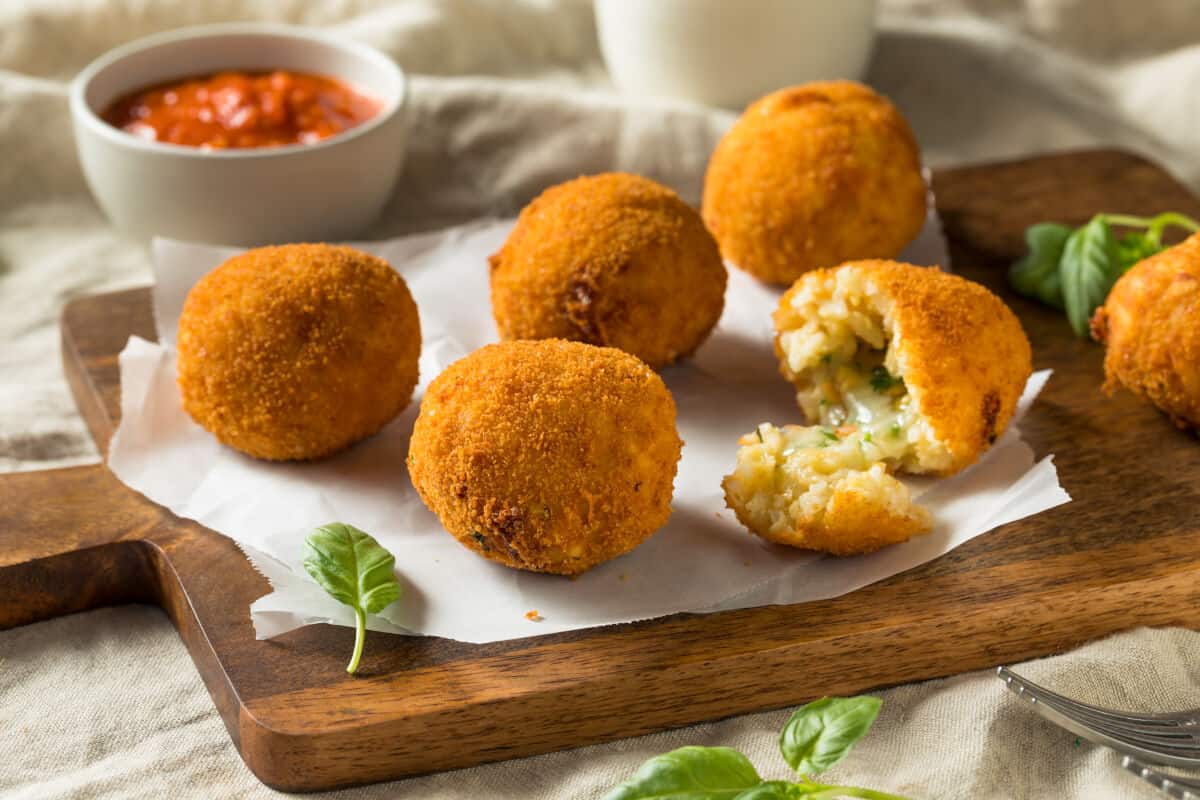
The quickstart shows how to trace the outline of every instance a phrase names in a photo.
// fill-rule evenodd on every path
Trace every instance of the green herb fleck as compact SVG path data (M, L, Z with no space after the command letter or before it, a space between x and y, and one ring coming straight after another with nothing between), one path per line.
M303 565L310 576L335 599L355 610L356 634L353 654L346 671L352 674L357 670L364 646L366 614L376 614L400 597L401 587L394 573L395 557L368 534L345 523L335 522L317 528L306 537Z
M883 366L877 366L872 369L869 382L872 388L877 392L883 393L903 383L902 379L893 375Z
M889 428L889 434L894 438L898 438L901 434L902 430L901 426L899 422L893 422Z
M864 433L863 437L863 441L868 443L872 442L873 438L872 431L868 429Z
M760 443L764 443L764 439L762 434L761 429L756 429L756 431L755 432L757 436Z
M832 353L824 353L820 359L821 363L826 364L830 364L832 360Z

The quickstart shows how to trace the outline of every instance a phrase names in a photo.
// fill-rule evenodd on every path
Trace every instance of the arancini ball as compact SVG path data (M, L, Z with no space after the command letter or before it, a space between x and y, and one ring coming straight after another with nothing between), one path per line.
M186 299L178 330L178 383L186 412L221 442L252 457L270 460L305 460L326 457L378 431L408 405L417 382L421 337L417 308L403 278L383 260L350 247L321 244L294 244L249 250L229 259L194 284Z
M1140 261L1116 281L1103 305L1095 313L1092 320L1093 337L1106 345L1104 364L1106 378L1104 389L1110 395L1121 387L1161 409L1179 429L1200 430L1200 234L1194 234L1183 242Z
M702 214L726 261L769 283L788 284L810 270L835 266L850 259L893 258L921 231L926 213L926 190L917 143L906 120L890 101L863 85L851 81L813 82L780 90L753 102L720 141L710 160L705 178Z
M547 189L524 209L504 246L489 259L493 314L502 340L560 338L622 349L658 369L694 352L715 326L723 309L727 275L716 244L697 213L670 189L644 177L621 173L608 173L575 179Z
M408 458L409 476L424 502L459 543L483 557L519 569L573 576L633 549L667 522L682 443L676 430L674 400L659 376L640 360L620 350L555 339L505 342L484 347L452 364L432 382L424 396L412 436Z

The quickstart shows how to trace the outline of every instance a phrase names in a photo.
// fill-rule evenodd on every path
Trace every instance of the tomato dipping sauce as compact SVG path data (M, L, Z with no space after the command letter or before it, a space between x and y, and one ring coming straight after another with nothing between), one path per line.
M211 149L271 147L314 143L359 125L377 114L382 104L339 81L322 76L278 70L269 73L225 72L142 89L121 98L100 115L105 121L135 136L153 141Z

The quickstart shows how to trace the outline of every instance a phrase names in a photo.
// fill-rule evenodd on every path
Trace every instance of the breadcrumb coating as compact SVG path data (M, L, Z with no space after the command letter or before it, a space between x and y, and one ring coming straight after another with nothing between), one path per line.
M715 242L698 215L670 189L646 178L620 172L578 178L547 189L523 210L505 245L489 259L493 312L502 340L560 338L623 349L657 369L695 352L717 322L723 309L727 275Z
M769 283L788 284L809 270L834 266L850 259L894 258L921 231L926 211L926 187L921 172L919 148L908 124L893 104L864 85L848 81L808 83L776 91L751 104L718 144L706 172L702 209L704 221L719 243L725 260Z
M1104 305L1097 310L1092 320L1093 337L1106 345L1104 390L1110 395L1122 387L1159 408L1179 428L1191 431L1200 428L1200 234L1193 234L1184 242L1143 260L1134 266L1115 283Z
M644 363L620 350L555 339L491 344L452 364L431 383L423 399L411 442L407 465L415 488L449 533L475 553L513 568L572 576L633 549L667 522L682 443L675 428L675 402L659 376Z
M306 460L328 456L378 431L408 405L417 381L421 339L417 307L403 279L385 261L350 247L321 244L297 244L249 250L228 260L204 276L187 295L178 330L178 380L184 408L194 420L228 446L254 457L271 460Z

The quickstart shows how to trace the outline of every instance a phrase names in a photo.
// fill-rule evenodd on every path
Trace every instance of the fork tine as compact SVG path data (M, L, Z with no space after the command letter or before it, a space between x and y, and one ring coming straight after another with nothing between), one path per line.
M1159 789L1168 795L1179 800L1200 800L1200 782L1178 777L1165 775L1145 764L1127 755L1122 757L1122 767Z
M1088 713L1089 706L1072 702L1007 670L1002 676L1009 688L1033 702L1054 708L1061 713L1114 738L1125 740L1133 744L1187 757L1200 757L1200 730L1173 727L1141 729L1137 724L1124 722L1117 714L1093 715Z
M1083 721L1096 727L1142 740L1161 743L1168 746L1182 747L1191 746L1200 746L1200 730L1175 728L1146 728L1136 724L1120 722L1094 716L1079 710L1068 704L1063 704L1051 698L1039 698L1040 702L1056 706L1065 713L1072 713Z
M1124 736L1100 729L1064 710L1052 700L1040 699L1037 684L1031 684L1005 668L1001 667L996 671L1012 692L1028 702L1037 713L1059 726L1087 740L1139 758L1148 762L1187 767L1200 767L1200 749L1157 745L1151 746L1145 743L1131 740Z
M997 668L997 675L1007 682L1015 681L1034 691L1100 719L1123 724L1137 725L1142 730L1177 728L1199 732L1198 721L1199 714L1191 712L1180 712L1165 714L1146 714L1118 712L1073 700L1050 690L1016 674L1006 667L1002 666Z
M1027 698L1036 705L1053 710L1115 740L1162 754L1200 760L1200 740L1189 737L1181 738L1143 734L1111 725L1102 724L1073 715L1069 709L1065 709L1055 701L1042 699L1033 693L1028 693Z
M1159 735L1184 736L1194 737L1200 733L1200 727L1180 719L1165 720L1154 722L1146 722L1138 715L1126 715L1120 712L1103 709L1051 693L1056 701L1098 721L1119 725L1130 729Z
M1193 739L1181 739L1141 734L1110 726L1101 725L1083 719L1083 723L1088 725L1100 732L1122 740L1162 752L1167 752L1189 757L1200 758L1200 741ZM1043 705L1051 706L1050 702ZM1056 709L1063 713L1061 709Z
M1063 702L1058 696L1048 696L1035 689L1023 689L1023 693L1040 703L1056 708L1061 712L1077 718L1082 722L1102 730L1148 743L1177 748L1200 748L1200 729L1169 727L1148 727L1125 722L1117 717L1092 715L1075 704Z

